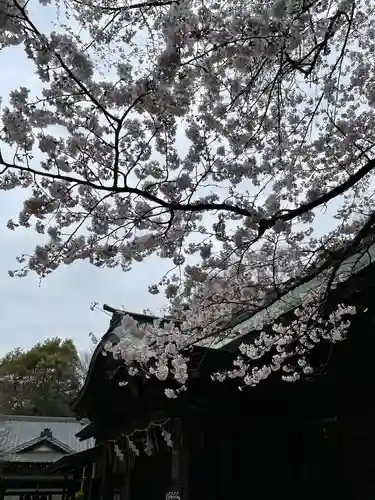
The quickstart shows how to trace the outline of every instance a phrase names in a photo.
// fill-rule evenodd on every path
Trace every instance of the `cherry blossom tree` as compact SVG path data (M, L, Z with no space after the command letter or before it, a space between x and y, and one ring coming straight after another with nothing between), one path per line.
M21 277L33 271L42 278L61 266L83 259L99 267L120 267L124 272L153 254L171 261L171 270L156 284L150 283L149 293L165 293L170 302L170 312L175 322L169 326L137 327L125 316L122 329L133 331L138 349L114 349L126 362L156 360L148 371L163 379L173 373L183 389L188 375L183 350L196 343L230 336L232 323L240 314L254 315L300 285L319 275L319 285L297 312L298 325L275 326L274 336L263 334L251 348L244 345L234 370L214 377L241 376L249 386L284 366L287 379L296 380L300 373L288 365L289 354L283 346L298 338L296 351L302 373L311 371L304 355L319 340L336 341L344 337L355 309L341 306L323 321L318 313L330 289L339 282L338 269L345 258L357 250L365 252L372 243L373 209L375 86L373 55L375 51L375 3L368 0L206 0L152 0L138 3L127 0L65 0L55 4L40 0L41 6L67 18L54 33L43 32L31 16L30 0L0 0L0 38L2 51L20 45L35 66L35 76L42 88L37 96L26 86L13 90L1 114L0 189L26 188L25 200L19 215L7 223L10 230L25 226L40 233L40 243L33 254L18 257L21 267L9 274ZM277 350L270 363L253 368L251 360L259 359L274 346ZM321 231L326 207L335 209L328 231Z

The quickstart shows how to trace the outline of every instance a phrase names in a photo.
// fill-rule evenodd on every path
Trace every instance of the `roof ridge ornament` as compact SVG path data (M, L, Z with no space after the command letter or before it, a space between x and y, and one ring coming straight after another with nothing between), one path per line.
M50 428L46 428L42 430L40 434L40 437L48 437L52 438L53 436L52 437L52 432Z

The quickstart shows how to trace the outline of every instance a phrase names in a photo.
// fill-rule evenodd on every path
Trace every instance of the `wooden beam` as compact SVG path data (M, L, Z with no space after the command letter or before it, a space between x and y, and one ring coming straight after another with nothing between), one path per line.
M101 478L100 487L99 500L110 500L112 497L112 493L113 485L111 479L112 471L111 450L109 444L105 447L105 451L103 454L102 464L101 471Z
M92 498L93 485L93 481L95 477L96 468L96 464L95 462L91 464L91 471L89 481L88 492L87 496L87 500L91 500Z

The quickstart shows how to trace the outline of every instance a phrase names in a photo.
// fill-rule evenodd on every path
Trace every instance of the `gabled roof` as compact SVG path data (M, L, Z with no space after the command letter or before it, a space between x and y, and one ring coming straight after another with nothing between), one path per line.
M73 450L52 437L41 436L23 444L0 455L0 461L5 462L21 462L28 463L33 462L46 463L50 463L61 458L62 457L74 454L74 450Z
M73 418L63 417L45 417L10 415L0 415L0 460L5 461L28 461L26 462L46 461L51 462L67 454L83 451L94 446L94 440L89 440L83 444L75 435L89 422L85 421L80 422ZM48 449L40 450L41 447L45 447Z
M41 435L10 450L8 451L13 454L18 453L27 453L40 447L44 445L56 451L64 453L73 453L76 451L71 448L57 439L52 436L47 436Z

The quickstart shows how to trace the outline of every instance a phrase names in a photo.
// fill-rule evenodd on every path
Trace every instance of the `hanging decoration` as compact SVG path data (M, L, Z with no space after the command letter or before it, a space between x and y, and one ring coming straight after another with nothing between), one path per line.
M170 418L160 423L151 423L146 429L136 429L130 433L126 434L123 434L113 441L114 452L120 461L124 461L125 458L124 453L124 440L125 442L125 447L133 457L140 455L141 449L146 455L151 456L158 447L157 442L157 437L155 430L160 429L161 431L160 435L168 447L172 449L173 445L171 433L167 431L165 427L170 420Z

